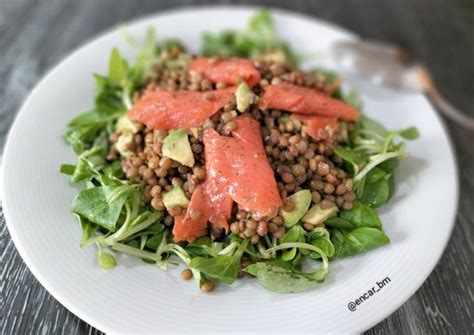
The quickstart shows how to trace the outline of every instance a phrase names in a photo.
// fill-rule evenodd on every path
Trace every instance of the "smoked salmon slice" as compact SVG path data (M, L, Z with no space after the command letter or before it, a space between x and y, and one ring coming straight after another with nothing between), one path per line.
M326 94L310 88L298 86L287 83L267 85L264 90L263 96L261 96L260 105L261 109L276 109L303 114L307 114L331 117L335 117L344 120L353 121L358 119L360 115L356 108L339 100L332 98Z
M231 216L232 204L232 198L226 194L221 192L216 193L217 190L210 188L207 181L198 185L193 193L185 215L175 217L175 221L172 233L176 242L185 240L189 242L193 241L198 237L205 235L208 223L211 222L223 228L228 231L228 220ZM199 217L194 220L191 217L191 211L199 211Z
M251 87L259 83L261 77L252 60L236 58L212 60L208 58L199 57L192 61L189 68L190 73L200 73L208 80L213 83L224 82L225 84L233 86L238 84L243 80Z
M147 91L129 111L127 114L130 119L146 124L149 128L167 130L181 128L188 129L201 126L203 122L232 100L235 89L234 87L223 89L203 92L187 91L169 91L161 90Z
M302 121L303 125L303 129L309 136L318 141L322 140L331 142L335 140L336 136L339 126L338 119L334 117L328 117L312 115L308 115L298 114L295 113L291 115L291 118Z
M227 230L233 201L237 203L241 209L251 212L257 217L271 217L276 214L282 203L273 171L268 163L261 136L259 123L255 119L245 116L240 116L234 119L238 127L232 133L232 137L222 136L211 128L207 129L204 134L203 139L205 150L207 176L205 182L197 186L192 196L186 214L175 218L175 223L173 229L174 240L192 242L198 237L204 235L209 221ZM191 211L197 209L201 212L198 220L191 220Z
M198 237L206 234L207 224L211 213L211 209L208 205L208 198L206 192L205 184L201 184L196 187L193 193L185 215L177 216L175 218L172 232L175 242L187 240L186 241L190 242L194 241ZM198 209L200 213L198 220L193 220L190 215L191 211Z
M206 160L213 162L208 167L207 173L212 179L215 188L226 193L243 209L252 213L257 217L272 217L278 210L282 204L274 174L268 162L262 141L259 122L254 119L243 115L234 119L238 126L232 133L232 137L225 137L220 135L213 129L207 129L203 137L204 145L212 149L206 150Z
M185 215L175 218L175 223L173 229L173 233L175 241L180 241L184 240L191 242L197 238L205 234L209 221L222 228L227 232L229 227L228 220L231 216L233 200L212 174L208 171L213 171L218 167L216 158L222 159L221 151L222 149L212 143L204 146L206 160L205 165L207 173L205 182L198 185L193 193ZM196 221L191 218L191 211L199 210L200 216Z

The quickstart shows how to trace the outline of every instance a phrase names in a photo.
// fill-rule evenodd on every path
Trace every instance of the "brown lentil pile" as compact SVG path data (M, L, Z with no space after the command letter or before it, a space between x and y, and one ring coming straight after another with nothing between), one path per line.
M221 82L213 84L198 73L188 73L187 64L192 60L192 56L181 52L181 50L177 49L173 52L164 52L161 56L160 62L154 65L154 72L147 82L145 86L146 89L153 89L158 88L172 91L179 90L202 91L206 91L216 89L222 89L226 87L226 83Z
M158 88L172 91L177 90L206 91L216 89L222 89L226 87L226 83L220 82L215 84L210 82L198 73L189 73L186 64L192 60L192 56L184 53L181 49L176 48L169 52L163 52L161 56L160 62L154 65L154 72L145 85L144 89L153 89ZM315 75L310 73L306 73L297 69L290 63L283 63L256 59L254 63L261 76L261 80L259 84L252 89L258 94L264 87L270 84L275 84L283 82L287 82L296 85L314 88L324 92L330 94L340 86L341 82L338 80L328 83L322 74ZM136 93L135 100L141 95L141 91ZM209 59L211 61L218 60L218 57Z
M286 82L300 86L310 87L330 94L340 86L341 82L337 80L329 84L323 74L316 75L310 73L306 73L297 69L289 63L280 63L261 60L256 60L255 64L261 75L261 80L257 89L264 87L270 84L277 84L282 82Z
M356 196L353 190L353 182L342 168L342 161L334 152L334 147L343 139L339 137L331 143L314 140L303 131L301 121L290 119L289 114L278 110L263 111L255 104L248 112L261 123L262 136L269 163L275 172L278 187L285 211L291 211L295 206L287 197L300 190L309 189L312 193L312 202L324 209L334 206L348 210L353 207ZM189 199L196 186L206 178L204 147L202 141L202 131L207 128L213 128L222 135L228 135L237 128L234 119L238 114L235 100L223 107L222 111L205 121L199 130L188 133L196 164L190 168L163 156L161 152L163 140L167 135L166 131L144 128L134 136L133 140L126 149L131 153L121 159L123 171L128 179L138 183L143 187L142 201L159 210L164 210L163 193L170 190L173 186L181 186ZM162 55L161 61L154 66L154 73L142 90L155 89L205 91L226 88L224 83L213 84L198 74L190 75L185 65L192 57L177 49ZM315 88L327 93L333 92L341 83L337 82L328 84L322 75L316 76L296 69L289 64L257 60L255 64L262 77L261 82L252 89L258 95L266 85L279 83L284 81L297 85ZM258 243L260 239L270 233L274 237L281 238L286 233L282 217L278 216L256 220L248 213L235 207L230 222L230 232L243 238L248 238L252 244ZM168 210L163 223L168 226L173 225L175 216L183 214L187 209L175 207ZM111 160L118 159L118 154L113 145L117 142L121 133L112 133L109 138L111 149L107 158ZM214 240L224 236L224 229L210 224L209 234ZM304 222L304 229L311 230L316 226ZM213 285L210 281L202 290L212 290ZM134 95L135 100L140 97L141 91ZM190 213L198 217L201 213ZM208 99L213 99L210 91Z
M189 138L194 155L195 161L195 165L191 168L181 164L169 158L162 156L161 152L163 140L167 135L167 131L157 130L151 130L146 128L134 136L134 140L125 149L131 153L127 157L122 157L122 168L127 178L132 181L140 184L143 188L143 192L142 199L144 203L150 203L152 207L158 210L164 210L165 208L163 204L162 197L163 192L169 191L172 187L177 186L182 187L187 196L191 196L196 186L206 178L206 171L204 167L204 152L202 143L198 138L191 135ZM171 216L181 215L184 209L177 207L169 210L168 213ZM118 133L112 133L109 139L112 144L115 143ZM166 216L165 224L171 225L173 222Z
M353 190L353 182L342 168L342 161L340 157L334 154L335 143L318 142L301 132L301 123L285 117L285 113L276 110L269 112L265 111L261 112L263 119L262 134L268 159L277 177L278 186L283 201L290 195L302 189L311 189L313 203L318 204L324 209L334 206L345 209L352 209L355 198Z
M258 220L254 219L251 213L241 210L239 210L235 215L235 221L230 224L230 229L232 233L241 237L242 238L249 238L251 244L257 244L261 238L270 233L275 237L280 238L285 234L285 230L282 217L278 216L271 218L265 218Z

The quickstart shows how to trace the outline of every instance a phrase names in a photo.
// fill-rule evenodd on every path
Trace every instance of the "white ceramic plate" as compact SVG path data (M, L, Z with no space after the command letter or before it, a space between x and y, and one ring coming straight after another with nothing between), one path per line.
M93 106L93 72L105 73L110 49L116 45L130 55L129 49L114 29L77 50L47 75L35 88L23 106L11 130L4 153L2 182L3 188L3 206L10 234L23 259L41 284L58 300L80 318L105 332L164 332L221 333L229 331L240 332L359 332L370 328L396 310L419 288L435 266L448 241L455 217L458 189L455 162L446 133L426 99L420 95L394 95L390 101L365 98L365 111L392 129L416 124L422 136L407 146L409 156L402 162L398 172L398 188L390 204L381 209L384 229L391 238L391 244L362 255L330 263L330 276L324 286L305 293L289 295L276 294L264 290L251 280L240 280L231 287L219 286L213 294L202 294L194 283L181 280L178 267L167 272L126 256L119 256L119 266L108 273L98 268L93 248L79 249L80 227L69 212L71 201L77 191L58 170L61 163L74 162L74 155L61 138L68 120ZM202 31L219 31L225 28L242 28L255 9L245 8L207 7L172 11L138 20L129 25L129 32L142 38L147 27L154 26L160 37L178 37L193 50L197 50ZM321 55L339 38L356 38L352 34L323 22L296 14L274 10L273 15L281 36L290 40L296 49L308 54L318 54L319 61L325 61ZM355 311L350 311L348 305L388 277L389 279L381 290L355 305Z

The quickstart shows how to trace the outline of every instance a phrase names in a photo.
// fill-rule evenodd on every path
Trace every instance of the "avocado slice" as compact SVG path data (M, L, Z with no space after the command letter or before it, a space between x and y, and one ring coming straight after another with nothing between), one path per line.
M163 142L162 152L163 156L170 158L180 163L189 167L193 166L195 162L193 153L186 132L182 129L178 129L170 132Z
M133 140L133 135L139 132L143 127L142 123L135 122L129 119L126 114L118 119L116 125L116 131L120 133L119 137L115 146L117 150L121 156L126 157L130 155L131 151L125 149Z
M245 112L254 101L255 97L255 95L249 87L246 82L241 82L243 83L240 83L237 89L235 94L236 96L237 110L241 112L241 113Z
M290 227L294 225L304 216L308 209L311 203L312 197L310 190L302 190L295 193L287 199L291 201L296 205L293 211L289 212L280 209L280 214L283 218L285 227Z
M120 154L121 156L126 157L130 155L131 151L126 149L131 142L133 142L133 140L134 134L130 132L123 132L119 137L115 145L115 147Z
M139 131L143 129L143 125L141 123L135 122L128 118L127 115L124 115L118 119L116 125L116 131L123 133L121 134L130 133L135 134L139 132Z
M168 210L173 207L175 206L179 206L183 208L187 207L189 204L189 200L186 196L182 188L178 186L176 186L169 191L164 193L163 196L163 202L165 206Z
M310 223L314 225L318 224L334 216L335 216L339 209L335 206L325 209L321 209L319 205L314 205L306 214L301 221Z
M288 62L288 60L286 55L283 50L278 49L278 50L267 52L257 58L266 61L278 63L284 63Z

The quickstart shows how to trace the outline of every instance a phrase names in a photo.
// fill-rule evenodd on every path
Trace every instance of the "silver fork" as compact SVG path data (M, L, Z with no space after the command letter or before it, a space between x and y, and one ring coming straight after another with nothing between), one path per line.
M356 41L340 41L334 45L331 51L332 56L335 58L339 71L344 74L359 77L365 79L378 86L385 86L400 90L419 92L425 94L433 105L442 113L447 117L461 126L469 129L474 130L474 117L468 115L462 112L455 107L444 98L436 87L428 70L422 65L418 63L409 62L407 53L403 50L395 46L378 42Z

